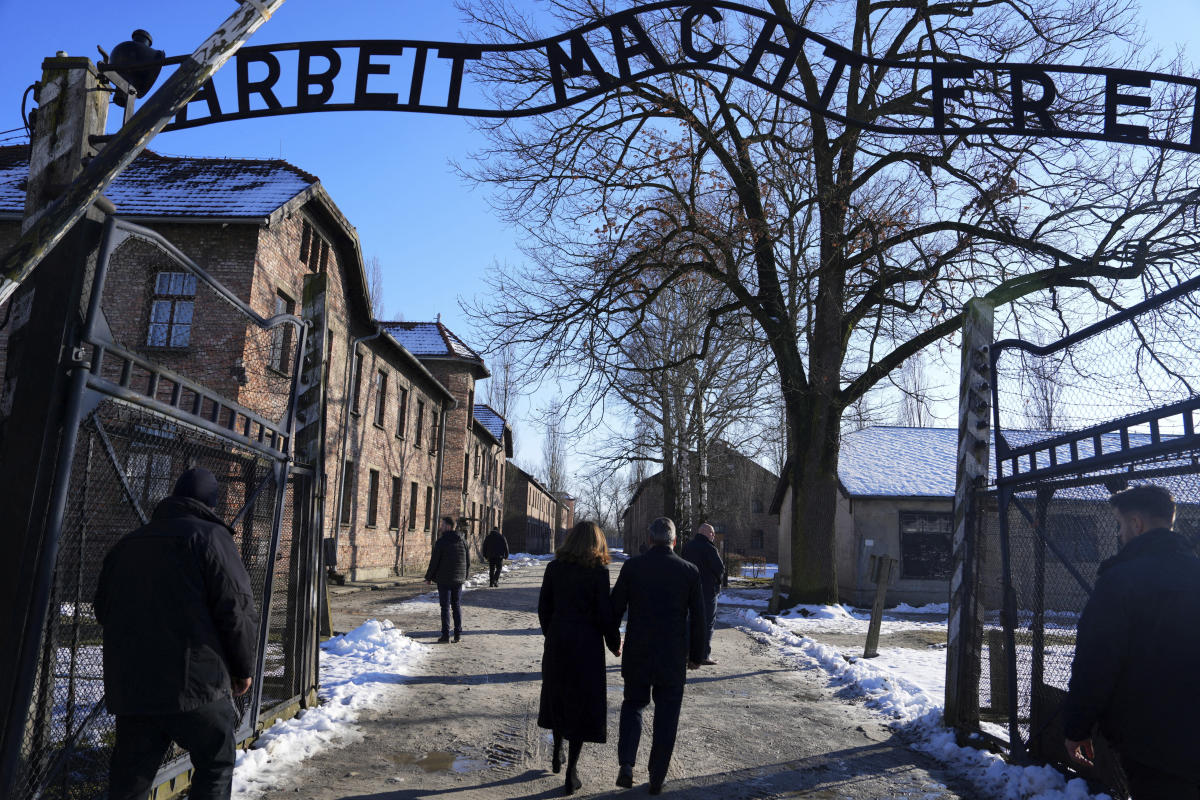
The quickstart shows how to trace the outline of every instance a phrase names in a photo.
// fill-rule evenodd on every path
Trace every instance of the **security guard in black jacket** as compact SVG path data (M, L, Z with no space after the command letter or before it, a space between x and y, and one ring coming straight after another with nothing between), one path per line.
M1200 686L1200 561L1185 538L1172 530L1176 505L1166 488L1139 484L1109 498L1119 525L1120 552L1100 565L1099 577L1079 622L1073 668L1063 712L1067 754L1087 766L1094 760L1093 728L1097 726L1118 752L1134 800L1200 800Z
M248 692L255 669L259 619L255 609L249 578L237 551L232 532L214 512L220 489L212 473L199 467L182 473L171 495L158 504L149 523L121 538L105 557L94 601L95 614L103 629L104 682L107 708L116 718L116 736L110 769L110 800L144 800L172 741L189 751L194 769L189 796L193 800L226 800L230 797L234 762L236 713L230 696Z

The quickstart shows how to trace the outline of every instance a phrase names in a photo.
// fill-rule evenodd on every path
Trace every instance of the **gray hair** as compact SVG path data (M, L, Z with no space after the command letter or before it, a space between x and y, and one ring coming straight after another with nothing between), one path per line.
M674 522L670 518L664 517L658 517L649 525L649 538L652 543L659 544L672 544L676 538L676 534Z

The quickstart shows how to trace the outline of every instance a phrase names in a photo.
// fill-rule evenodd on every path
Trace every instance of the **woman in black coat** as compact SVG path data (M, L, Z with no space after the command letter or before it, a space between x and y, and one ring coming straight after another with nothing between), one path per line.
M582 786L577 775L577 762L584 742L605 743L607 723L607 691L604 646L617 655L620 648L619 629L613 622L609 596L608 548L604 534L596 523L584 520L574 527L546 570L539 598L539 619L545 639L538 725L554 733L553 771L561 771L563 739L569 743L565 794L570 795Z

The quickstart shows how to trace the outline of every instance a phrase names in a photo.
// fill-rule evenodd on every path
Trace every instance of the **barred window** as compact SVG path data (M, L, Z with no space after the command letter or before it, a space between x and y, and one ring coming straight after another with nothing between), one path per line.
M161 272L156 275L147 340L147 346L181 348L189 346L196 291L196 276L185 272Z
M367 517L366 526L371 527L376 526L378 517L379 471L371 469L368 474L368 494Z
M951 539L953 515L949 513L927 512L900 512L901 574L903 578L924 579L948 579L952 573Z
M272 338L270 358L270 366L280 372L291 373L293 329L291 324L281 324L272 331ZM282 292L277 292L274 311L274 315L287 314L295 314L295 301Z
M389 523L389 528L394 529L398 529L400 525L401 515L401 501L402 483L399 477L393 476L391 486L391 507Z

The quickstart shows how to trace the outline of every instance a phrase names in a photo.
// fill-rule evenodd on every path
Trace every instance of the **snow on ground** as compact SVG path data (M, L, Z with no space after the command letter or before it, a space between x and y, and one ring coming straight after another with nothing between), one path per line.
M748 578L774 578L779 568L778 564L768 563L766 564L744 564L742 568L742 573L741 577Z
M870 614L844 606L798 606L769 621L747 605L756 607L764 598L759 594L768 590L731 590L721 594L725 619L753 630L761 641L773 644L799 668L823 670L833 684L865 699L867 706L892 719L892 727L912 737L914 748L941 761L974 785L977 791L1006 800L1111 800L1107 794L1091 795L1082 779L1068 780L1052 767L1022 767L1008 764L996 754L958 746L953 733L942 725L946 665L944 648L882 647L877 658L865 659L817 641L822 633L861 633L865 637ZM883 633L926 628L945 628L945 605L918 608L900 606L884 615ZM895 618L894 613L942 617L925 621Z
M332 638L320 646L320 706L302 711L294 718L277 722L262 734L251 749L238 752L234 776L234 797L248 798L275 786L290 773L294 766L324 748L356 741L361 736L354 724L363 709L374 706L393 687L415 673L416 666L426 653L427 646L410 639L389 620L368 620L352 632Z

